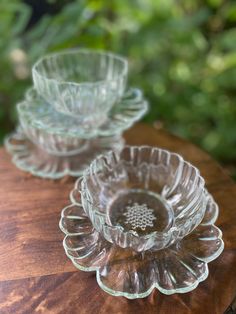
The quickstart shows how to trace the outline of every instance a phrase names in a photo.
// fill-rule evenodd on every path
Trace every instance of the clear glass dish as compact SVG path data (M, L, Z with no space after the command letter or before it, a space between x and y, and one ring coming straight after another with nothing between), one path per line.
M80 124L91 125L97 124L100 125L106 120L107 114L114 104L122 98L125 90L128 71L128 64L127 60L120 56L109 52L84 49L75 49L73 50L67 50L57 53L45 56L35 63L32 70L34 85L40 95L46 99L48 103L52 104L56 110L65 114L76 116Z
M138 252L130 248L123 248L104 239L103 235L98 232L93 226L81 204L72 204L63 209L61 214L60 227L65 235L63 245L66 253L76 267L83 271L96 271L96 278L101 289L114 296L123 296L130 299L141 298L148 296L155 288L164 294L185 293L190 291L196 288L200 282L206 279L208 275L208 263L217 258L223 250L224 246L222 238L222 232L214 224L218 215L218 207L211 196L207 193L207 204L204 216L200 224L188 235L170 246L158 251L148 250L144 252Z
M155 250L159 250L171 245L191 232L200 222L203 218L206 206L205 183L197 168L185 161L180 155L157 148L146 146L135 147L127 146L120 151L98 156L84 173L82 178L74 189L81 190L82 204L96 230L102 234L108 241L124 248L131 247L136 251Z
M45 130L49 133L60 135L66 134L73 137L90 138L97 136L103 136L119 134L133 125L137 121L141 119L148 109L148 104L144 99L142 93L139 89L131 88L125 93L120 101L114 105L108 114L107 119L101 126L95 124L92 126L79 125L77 117L70 117L58 112L41 97L37 94L36 90L31 88L26 92L26 100L18 104L17 107L19 115L27 115L29 123L35 128Z
M67 175L79 177L88 166L91 161L99 154L105 153L110 150L120 150L123 146L124 142L121 136L101 137L93 139L87 141L86 147L78 153L65 156L52 154L48 153L43 149L31 142L23 132L21 128L17 128L19 129L5 138L5 147L12 156L13 163L21 170L32 173L33 175L45 178L57 179Z

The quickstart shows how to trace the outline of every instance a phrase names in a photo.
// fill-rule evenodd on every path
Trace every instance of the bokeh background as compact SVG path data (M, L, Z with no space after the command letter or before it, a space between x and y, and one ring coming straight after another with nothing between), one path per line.
M212 0L114 0L110 1L104 0L53 1L41 0L0 0L0 144L5 134L13 129L16 123L15 104L23 98L25 90L31 83L31 65L43 54L73 47L85 47L111 50L128 57L130 67L129 84L142 88L151 106L150 112L144 120L148 123L156 122L157 127L163 127L199 145L226 166L236 179L236 1Z

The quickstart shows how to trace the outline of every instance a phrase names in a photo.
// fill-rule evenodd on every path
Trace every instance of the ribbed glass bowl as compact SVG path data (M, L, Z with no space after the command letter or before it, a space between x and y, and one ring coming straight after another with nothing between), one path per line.
M17 106L21 114L28 114L29 120L33 127L45 130L53 134L62 135L66 134L75 137L88 138L93 138L96 136L108 136L120 134L125 130L129 128L145 114L148 109L148 105L143 96L141 90L134 88L129 88L125 93L120 101L115 104L108 114L107 119L102 125L85 126L84 124L81 125L76 117L71 117L58 112L40 96L38 94L35 89L31 88L26 93L26 100Z
M75 155L79 153L88 148L89 142L88 140L66 134L67 133L61 134L56 134L52 132L48 132L48 130L38 128L32 125L31 115L21 109L25 106L25 101L17 105L18 116L19 118L20 124L24 133L28 138L31 141L37 146L46 151L47 153L58 156L68 156Z
M205 184L204 180L200 175L199 170L183 159L180 155L164 150L147 146L135 147L127 146L119 152L110 152L95 159L84 173L75 190L72 194L72 198L76 196L76 192L81 191L81 199L83 207L95 228L99 232L110 242L124 248L130 247L137 251L154 250L159 250L169 246L187 235L200 223L205 213L206 203Z
M123 95L125 90L128 70L128 62L122 57L109 52L97 51L86 49L75 49L73 50L67 50L57 53L45 56L35 63L32 69L33 80L35 87L40 95L46 99L48 103L52 104L57 111L77 117L80 121L86 125L102 124L106 119L108 112L111 108Z

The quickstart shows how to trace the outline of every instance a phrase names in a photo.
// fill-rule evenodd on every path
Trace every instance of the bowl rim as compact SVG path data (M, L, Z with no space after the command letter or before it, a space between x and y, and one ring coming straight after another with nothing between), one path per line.
M200 180L199 185L199 189L202 189L201 198L203 207L206 207L207 201L207 193L204 179L201 175L199 169L189 162L184 159L180 154L164 149L155 146L143 145L139 146L135 145L125 145L121 150L117 151L111 151L105 154L100 154L90 163L89 167L85 169L81 177L77 180L75 184L75 188L80 192L82 205L84 206L82 199L84 193L86 193L84 188L82 186L85 184L86 178L89 174L91 167L101 158L114 154L119 158L121 152L125 149L144 149L146 148L151 150L153 149L178 157L178 159L188 166L195 170L197 176ZM88 202L93 208L94 215L99 219L99 224L101 219L104 221L101 224L102 228L110 228L110 230L116 230L122 232L124 235L146 240L153 238L157 240L161 238L163 239L171 237L174 231L180 231L175 224L168 229L164 233L159 231L153 231L147 234L143 235L138 235L132 230L125 231L121 225L110 226L112 225L107 224L104 218L105 214L101 213L98 209L97 205L90 201L88 197L86 197L86 202ZM70 197L72 203L76 203L73 197L73 189ZM188 232L184 237L190 233ZM188 218L192 220L192 217ZM205 209L203 213L204 216Z
M34 82L35 82L36 78L35 76L37 76L42 80L53 82L56 84L63 84L79 86L99 86L109 82L110 83L118 80L122 78L125 80L128 74L128 60L124 57L120 55L107 50L98 49L80 48L72 48L70 49L66 49L59 51L61 52L50 53L45 55L37 60L33 65L32 70L32 74ZM112 79L106 79L98 80L95 82L86 81L78 83L77 82L62 80L60 81L54 78L51 78L41 73L38 68L45 60L56 57L73 54L79 54L77 53L81 54L92 53L92 54L105 55L113 58L120 61L123 65L122 73L117 76L116 78Z

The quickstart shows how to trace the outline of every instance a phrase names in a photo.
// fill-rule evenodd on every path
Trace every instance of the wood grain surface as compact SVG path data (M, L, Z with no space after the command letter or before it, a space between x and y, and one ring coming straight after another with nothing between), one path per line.
M126 143L133 145L149 145L162 147L182 154L184 158L198 167L206 180L208 190L212 193L220 208L220 215L216 223L223 232L223 238L225 242L225 249L222 255L216 260L209 264L210 276L193 291L186 294L167 296L155 291L147 298L136 300L128 300L122 297L112 297L101 290L96 283L95 274L76 270L65 255L62 246L63 235L59 229L58 225L61 209L69 203L69 193L73 186L75 179L67 177L56 181L39 179L19 170L11 163L10 157L4 149L0 149L0 172L1 176L0 193L0 313L28 314L35 313L97 314L106 313L124 314L133 313L190 314L194 313L207 314L223 314L236 293L236 185L222 168L207 154L195 146L162 130L157 130L147 125L138 124L125 134Z

